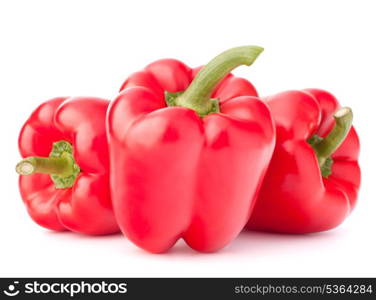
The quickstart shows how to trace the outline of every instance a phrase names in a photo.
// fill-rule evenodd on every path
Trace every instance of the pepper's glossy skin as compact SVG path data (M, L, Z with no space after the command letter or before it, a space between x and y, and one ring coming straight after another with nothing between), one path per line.
M107 125L111 166L111 186L115 213L122 232L132 241L140 247L154 253L167 251L179 238L183 238L189 246L199 251L210 252L220 249L233 240L246 224L273 151L275 140L275 129L269 110L265 104L257 98L255 88L247 80L229 75L218 85L211 98L220 98L220 113L212 113L201 119L194 110L182 107L167 107L164 98L164 91L172 92L185 91L199 69L193 70L177 60L168 59L158 61L147 66L143 71L133 74L122 86L122 91L109 107Z
M108 150L105 132L105 116L109 102L98 98L86 97L68 98L53 98L39 106L25 123L19 137L19 149L22 157L33 156L39 156L48 157L54 142L65 140L73 146L75 160L81 170L72 188L56 189L53 182L48 174L34 174L27 176L20 176L19 182L20 192L29 214L36 223L48 229L59 231L69 230L81 233L94 235L109 234L119 231L113 214L109 188L108 159Z
M289 91L265 98L276 122L277 134L276 148L256 204L249 222L248 227L254 229L287 233L309 233L323 231L334 228L344 221L356 204L358 190L360 185L360 169L357 161L359 153L359 140L354 127L351 128L348 135L341 145L333 154L332 174L327 178L322 177L315 151L306 141L315 134L325 137L333 127L334 123L333 113L341 107L337 100L327 92L315 89L308 89L301 91Z

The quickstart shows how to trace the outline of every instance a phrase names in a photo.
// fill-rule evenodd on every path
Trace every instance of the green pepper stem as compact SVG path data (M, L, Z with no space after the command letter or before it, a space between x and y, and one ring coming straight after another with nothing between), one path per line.
M177 105L187 107L193 109L200 115L205 115L213 111L213 102L210 98L213 90L222 79L235 68L241 65L245 65L250 66L264 49L257 46L243 46L230 49L218 55L205 66L200 71L185 91L181 95L177 97L176 102Z
M72 160L67 157L61 156L63 157L28 157L19 162L16 166L16 172L21 175L30 175L35 173L54 174L65 176L69 176L73 174L73 165Z
M57 189L63 189L72 187L74 184L76 179L81 171L79 166L77 165L73 156L73 147L69 142L62 140L53 143L51 153L50 151L49 157L35 157L37 156L28 157L19 162L16 167L16 172L21 175L29 175L37 173L49 174L52 181Z
M316 152L320 167L322 167L325 163L326 159L330 157L338 148L346 138L350 129L352 125L353 115L352 110L348 107L343 107L336 111L333 116L335 119L335 124L333 128L327 136L314 146Z

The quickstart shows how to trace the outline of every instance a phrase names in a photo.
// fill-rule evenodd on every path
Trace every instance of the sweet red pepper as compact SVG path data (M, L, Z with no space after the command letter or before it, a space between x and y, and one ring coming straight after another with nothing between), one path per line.
M352 126L352 112L348 107L341 108L337 100L327 92L315 89L308 89L301 91L289 91L265 98L276 122L277 134L276 148L259 196L248 225L249 228L270 231L289 233L308 233L328 230L337 226L346 218L355 206L360 182L360 171L358 163L359 147L359 141L355 130Z
M69 98L53 98L39 106L32 114L23 126L19 138L19 149L23 159L16 167L17 172L21 174L19 182L20 192L29 214L36 223L46 228L58 231L69 230L81 233L97 235L113 233L119 230L113 214L109 190L108 155L108 149L106 140L105 119L106 112L109 102L98 98L81 97Z
M111 186L115 213L120 227L124 234L138 246L151 252L164 252L174 245L179 238L183 238L189 246L199 251L208 252L218 250L235 238L247 222L258 190L272 154L275 141L275 128L269 110L265 104L256 97L255 89L247 80L228 75L238 65L250 65L262 50L258 47L247 46L228 50L217 57L199 71L188 67L180 61L169 59L157 61L149 65L142 71L134 74L123 84L121 93L109 107L107 125L111 166Z

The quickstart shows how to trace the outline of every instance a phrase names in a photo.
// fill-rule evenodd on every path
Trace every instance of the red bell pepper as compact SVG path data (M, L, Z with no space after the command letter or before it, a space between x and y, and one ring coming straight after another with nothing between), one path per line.
M16 166L17 173L21 174L19 182L20 192L29 214L36 223L46 228L58 231L69 230L81 233L97 235L113 233L119 230L113 214L109 190L108 155L108 149L106 140L105 119L106 112L109 102L101 99L84 97L70 98L53 98L39 106L32 114L23 126L19 138L19 149L22 156L27 157Z
M249 222L248 227L253 229L289 233L308 233L328 230L337 226L349 215L356 203L358 190L360 185L360 169L357 161L359 153L359 141L355 130L352 126L352 113L350 108L341 108L337 100L327 92L315 89L310 89L301 91L289 91L265 98L276 122L277 134L276 148L256 204Z
M272 154L275 141L275 129L269 110L265 104L256 97L255 89L247 80L228 75L238 65L250 65L262 50L258 47L239 47L224 52L199 71L188 67L180 61L169 59L157 61L149 65L142 71L134 74L123 84L121 93L109 107L107 127L110 153L111 185L115 213L122 232L139 247L155 253L167 251L181 237L189 246L199 251L208 252L218 250L235 238L247 222L258 190Z

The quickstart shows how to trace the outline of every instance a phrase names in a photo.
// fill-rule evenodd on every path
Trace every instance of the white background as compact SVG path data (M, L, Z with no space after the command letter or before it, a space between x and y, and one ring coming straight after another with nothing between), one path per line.
M2 134L0 152L0 194L0 276L376 276L376 245L375 236L376 214L375 183L376 163L376 116L376 78L375 1L235 1L78 1L2 1L0 5L0 126ZM216 254L201 254L193 251L180 241L168 254L158 255L149 254L135 247L121 235L96 238L67 233L59 234L50 232L34 224L27 215L18 192L15 164L20 158L17 148L17 138L21 125L39 103L55 96L68 95L93 95L112 99L126 76L156 59L170 57L181 59L191 66L201 65L226 48L254 43L266 48L253 67L238 69L235 73L246 77L254 83L262 96L288 89L314 87L328 89L345 105L352 107L355 115L354 123L360 135L362 145L361 162L363 178L358 208L339 228L325 233L297 236L245 232L226 248Z

